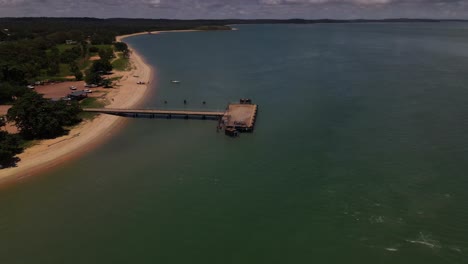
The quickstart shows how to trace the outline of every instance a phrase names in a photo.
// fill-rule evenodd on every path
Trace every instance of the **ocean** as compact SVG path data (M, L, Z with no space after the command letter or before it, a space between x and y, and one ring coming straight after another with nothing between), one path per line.
M138 36L125 39L156 69L153 90L143 107L149 108L223 110L229 102L249 97L260 107L255 132L232 139L216 131L216 121L198 120L133 119L114 137L92 152L57 169L0 190L0 264L30 263L392 263L468 263L468 23L442 23L392 23L281 25L242 25L235 31L171 33ZM170 80L181 80L179 85Z

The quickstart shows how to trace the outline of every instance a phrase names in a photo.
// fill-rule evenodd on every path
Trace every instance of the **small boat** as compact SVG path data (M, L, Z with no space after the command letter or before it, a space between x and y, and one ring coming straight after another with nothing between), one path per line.
M171 83L177 84L181 82L178 80L171 80Z

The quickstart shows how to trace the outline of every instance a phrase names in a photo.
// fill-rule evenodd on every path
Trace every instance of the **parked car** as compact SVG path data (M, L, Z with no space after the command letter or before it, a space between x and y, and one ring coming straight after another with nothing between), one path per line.
M32 89L36 88L32 85L28 85L27 88Z
M88 88L95 88L99 86L95 84L94 84L85 84L85 87Z
M75 86L70 86L69 89L72 90L77 90L77 87Z
M83 90L87 93L92 93L92 90L90 89L85 89Z

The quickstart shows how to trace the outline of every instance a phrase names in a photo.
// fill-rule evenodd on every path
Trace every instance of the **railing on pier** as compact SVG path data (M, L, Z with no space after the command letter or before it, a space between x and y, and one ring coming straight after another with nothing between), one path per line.
M83 110L84 112L99 113L123 116L143 117L144 116L154 118L158 117L173 118L191 118L214 119L212 118L218 119L222 117L226 112L210 111L203 111L181 110L169 110L147 109L127 109L105 108L84 108Z

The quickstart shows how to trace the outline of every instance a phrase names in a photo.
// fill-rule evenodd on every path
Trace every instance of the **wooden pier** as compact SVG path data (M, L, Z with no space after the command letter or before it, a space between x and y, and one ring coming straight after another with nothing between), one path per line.
M224 112L216 111L196 111L174 110L144 109L127 109L105 108L84 108L83 112L100 113L122 116L137 117L161 118L172 119L170 118L197 119L204 119L219 120L218 129L223 129L227 135L233 136L237 136L239 132L253 132L257 115L258 105L252 104L250 99L241 99L240 103L230 104L228 106Z
M162 118L183 118L187 119L191 118L204 119L218 119L222 117L226 112L204 111L193 111L171 110L142 109L127 109L105 108L84 108L83 111L86 112L97 113L101 113L122 116L141 117Z

